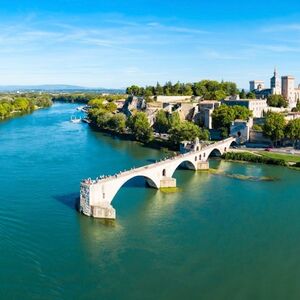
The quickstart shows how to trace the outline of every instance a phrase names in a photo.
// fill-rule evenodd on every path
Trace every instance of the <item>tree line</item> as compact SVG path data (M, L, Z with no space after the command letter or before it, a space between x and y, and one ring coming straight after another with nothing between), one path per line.
M5 95L0 98L0 119L8 118L12 116L13 114L18 113L29 113L39 108L48 107L52 105L51 97L48 95L25 94L23 95Z
M159 82L154 86L150 86L142 87L135 85L126 88L126 93L135 96L142 96L147 97L163 95L170 96L180 95L189 96L199 96L205 99L210 100L219 100L223 99L228 96L238 94L239 91L236 84L232 82L222 81L220 82L212 80L203 80L198 82L192 83L182 83L178 82L174 84L170 81L161 86Z
M294 119L287 122L282 114L273 112L267 112L265 119L265 123L263 129L264 134L270 138L276 147L284 138L287 138L293 142L294 146L300 142L300 119Z
M104 101L106 101L105 100L110 102L115 101L126 98L126 95L118 94L114 94L104 95L97 93L75 93L73 94L62 94L53 96L52 99L54 101L66 102L71 103L82 103L87 104L90 100L95 99L100 99Z

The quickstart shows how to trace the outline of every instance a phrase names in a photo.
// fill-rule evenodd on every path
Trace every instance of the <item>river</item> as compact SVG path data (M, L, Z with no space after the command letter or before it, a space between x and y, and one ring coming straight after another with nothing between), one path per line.
M79 183L82 178L98 176L149 163L164 156L163 152L143 147L136 143L117 139L93 131L85 124L71 124L69 120L77 105L56 103L53 107L0 123L0 299L199 299L219 300L226 299L273 299L300 299L300 172L281 167L211 161L212 165L223 172L257 177L266 176L276 176L277 180L268 182L243 180L222 175L181 170L175 173L180 191L173 194L167 194L151 189L146 189L140 180L133 180L120 190L112 203L118 213L116 222L107 223L80 215L75 208L79 192Z

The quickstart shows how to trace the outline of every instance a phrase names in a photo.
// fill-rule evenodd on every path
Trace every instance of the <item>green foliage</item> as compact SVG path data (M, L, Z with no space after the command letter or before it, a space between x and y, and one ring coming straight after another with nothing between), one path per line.
M28 94L20 95L9 94L9 96L2 96L0 100L0 119L8 118L8 117L12 116L12 113L27 113L39 108L52 106L52 102L50 96L46 95Z
M300 119L296 119L289 121L285 129L286 138L287 137L294 142L299 141L300 139Z
M229 106L222 104L224 105L222 105L215 109L212 115L213 128L216 129L222 130L222 136L224 137L228 136L228 132L231 124L234 120L238 119L247 120L252 116L252 112L248 109L246 107L235 105L237 106Z
M267 157L256 155L253 154L248 152L226 152L222 157L227 160L246 161L255 163L259 163L270 164L275 165L286 166L286 162L282 159L269 158Z
M272 112L268 112L266 115L265 123L263 128L264 134L272 139L272 141L276 143L281 140L284 136L285 130L285 120L283 115L279 113Z
M153 130L149 122L146 114L142 112L138 112L134 115L129 117L127 121L127 126L129 127L130 131L134 136L137 140L146 143L150 142L153 138Z
M246 99L247 97L247 95L244 89L242 89L239 95L240 99Z
M178 145L181 142L186 140L190 141L194 141L197 137L201 140L208 140L209 138L209 133L206 129L202 129L193 123L188 121L184 121L179 124L173 127L169 130L170 137L170 141Z
M74 93L70 94L63 94L52 97L52 100L55 101L67 102L76 103L83 103L87 104L90 100L97 99L101 99L110 102L116 101L125 98L125 95L119 94L114 94L104 95L97 93Z
M169 128L175 127L179 125L181 123L180 116L178 112L173 112L169 117Z
M249 99L256 99L256 97L255 93L251 92L249 92L248 94L247 92L246 98Z
M126 129L126 117L125 115L121 113L116 113L118 114L113 115L109 121L108 122L108 126L110 129L120 133L124 133Z
M159 133L167 133L170 127L169 125L169 121L166 112L163 110L159 110L156 115L156 117L155 121L154 126L153 125L155 131Z
M300 112L300 102L298 98L297 102L296 107L295 106L292 110L292 112Z
M272 107L282 107L286 108L288 105L288 101L281 95L270 95L267 100L267 104Z
M101 98L94 98L96 99L91 99L88 103L88 105L92 107L93 108L102 108L104 107L103 103L105 99Z
M261 132L263 131L263 127L257 124L254 124L252 128L253 130Z
M131 94L137 96L143 96L147 97L155 95L168 95L166 96L181 95L200 96L208 100L219 100L224 99L226 96L238 94L238 90L236 84L231 82L221 82L209 80L204 80L194 83L182 83L178 82L174 84L168 82L162 87L158 82L156 86L148 86L144 88L136 85L127 88L126 91L127 94Z
M110 102L108 103L104 106L107 111L111 112L115 112L117 110L117 106L114 102Z

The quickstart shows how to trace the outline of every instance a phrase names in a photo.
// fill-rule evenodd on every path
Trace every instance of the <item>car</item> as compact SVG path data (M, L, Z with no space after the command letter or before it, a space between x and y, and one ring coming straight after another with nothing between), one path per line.
M268 152L271 152L272 148L268 147L268 148L263 149Z

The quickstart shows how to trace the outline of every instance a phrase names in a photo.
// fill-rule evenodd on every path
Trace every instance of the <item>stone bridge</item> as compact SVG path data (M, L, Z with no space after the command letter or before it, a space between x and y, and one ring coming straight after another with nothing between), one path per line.
M80 210L83 214L97 218L110 219L116 219L116 214L115 209L112 207L111 202L121 187L128 181L135 177L144 177L149 186L157 189L161 188L176 187L176 180L173 175L179 166L193 170L207 170L209 167L208 159L213 152L216 151L221 155L228 150L233 142L235 142L235 138L230 137L230 138L214 143L208 145L203 147L201 144L195 144L194 149L189 152L151 164L141 167L122 172L112 176L108 176L95 180L88 179L81 182L80 193Z

